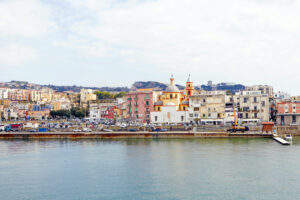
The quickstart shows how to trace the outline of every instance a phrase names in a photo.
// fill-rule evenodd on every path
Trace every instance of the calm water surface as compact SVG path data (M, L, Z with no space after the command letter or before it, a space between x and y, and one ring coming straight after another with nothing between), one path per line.
M300 139L295 139L293 146L283 146L270 139L211 139L181 140L177 139L167 140L118 140L112 141L90 140L80 140L76 141L68 140L28 140L0 141L0 199L7 200L19 199L24 200L64 200L101 199L129 200L133 199L142 200L164 199L168 200L185 199L193 200L203 199L242 200L247 199L256 200L260 199L275 200L300 199Z

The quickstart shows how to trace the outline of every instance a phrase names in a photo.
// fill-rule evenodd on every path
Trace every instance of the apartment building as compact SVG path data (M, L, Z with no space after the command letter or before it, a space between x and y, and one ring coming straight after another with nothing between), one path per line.
M273 96L274 94L273 87L268 85L255 85L253 86L247 86L245 89L245 91L260 91L262 95L264 95Z
M190 97L189 117L189 121L191 122L200 120L201 124L222 124L224 123L225 113L225 99L226 95L224 94L219 94L215 93L217 94L203 94L195 95Z
M144 123L150 123L150 113L154 111L154 103L158 96L159 92L155 91L152 90L154 89L140 89L136 91L132 91L128 93L127 93L126 97L127 101L127 119L130 121L134 121Z
M270 109L269 96L266 94L262 94L261 91L241 91L243 92L239 92L234 95L234 102L238 110L238 118L243 122L249 123L253 122L254 123L264 121L269 121L270 119Z

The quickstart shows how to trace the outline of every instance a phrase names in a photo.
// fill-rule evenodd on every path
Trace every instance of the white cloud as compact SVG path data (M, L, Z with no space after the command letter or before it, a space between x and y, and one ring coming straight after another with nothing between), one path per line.
M196 81L202 83L210 79L217 81L230 81L241 82L245 84L271 84L278 88L295 91L300 90L300 86L295 86L298 80L296 74L300 73L300 61L299 57L300 47L299 35L300 29L300 5L299 0L205 0L100 0L65 0L57 1L35 0L20 1L14 0L0 2L0 39L7 40L6 44L19 42L29 44L29 42L23 41L24 36L31 38L43 36L44 41L40 44L35 44L38 50L41 46L60 48L60 52L72 53L75 59L84 58L93 62L109 60L113 60L112 67L119 68L130 66L133 72L134 67L140 71L147 70L147 76L140 79L149 79L150 74L164 73L166 77L171 73L177 73L183 76L191 72ZM290 77L285 81L279 81L283 77ZM145 66L155 67L152 71ZM53 57L55 57L55 52L51 52ZM155 78L161 78L158 76L151 76Z
M0 37L36 37L49 32L50 30L55 28L55 23L51 19L53 13L49 7L41 3L37 0L29 0L23 1L9 0L11 1L6 0L0 2Z
M37 58L37 54L35 50L31 47L25 46L18 44L10 44L0 48L0 68L6 68L8 67L17 66L29 61L35 60Z
M70 27L71 32L83 41L95 40L100 44L112 49L119 49L119 59L134 60L137 68L146 63L166 71L182 73L194 72L200 78L204 78L229 81L246 81L250 84L263 83L273 84L277 86L285 84L275 82L282 76L292 76L291 70L300 73L298 54L300 50L300 42L298 38L300 30L300 17L299 13L300 5L299 1L259 1L231 0L227 1L219 0L202 1L192 0L185 1L177 0L160 0L156 1L126 1L122 3L111 4L107 6L93 5L80 0L81 6L97 8L100 9L90 9L90 20L74 23ZM139 52L137 53L125 53L127 52ZM288 84L283 87L287 88Z

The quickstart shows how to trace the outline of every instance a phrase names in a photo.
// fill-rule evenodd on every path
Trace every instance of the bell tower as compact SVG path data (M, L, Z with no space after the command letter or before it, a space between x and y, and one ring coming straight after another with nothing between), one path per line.
M194 88L192 80L191 82L190 74L189 74L186 84L186 89L185 87L186 92L187 100L189 100L189 98L192 94L193 96L194 90Z

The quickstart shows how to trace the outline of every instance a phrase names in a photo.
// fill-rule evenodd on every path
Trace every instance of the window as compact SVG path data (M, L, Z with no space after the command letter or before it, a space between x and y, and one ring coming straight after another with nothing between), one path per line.
M172 93L171 95L170 93L170 99L174 98L173 97Z
M203 114L203 118L207 117L205 116L207 115Z
M243 114L241 113L239 113L238 116L238 118L243 118Z
M158 111L160 111L160 107L158 107Z
M188 93L189 97L191 94L191 92L189 90Z
M296 123L296 116L294 114L292 117L292 122L295 123Z
M183 108L184 112L186 109L185 105Z
M146 101L146 105L149 105L149 101Z
M257 109L257 106L254 106L254 111L258 110Z
M184 116L181 116L181 121L184 121Z
M193 117L193 114L189 114L190 117Z
M281 116L281 125L284 125L285 124L284 120L285 122L284 116Z
M262 106L265 106L265 101L260 102L262 103Z
M246 113L246 119L248 119L248 113Z
M175 94L175 98L177 98L177 94Z
M149 94L146 94L146 99L149 99Z
M244 98L244 103L247 103L247 98Z
M257 100L257 97L254 97L254 101L256 104Z
M199 111L199 107L194 107L194 111Z
M254 118L258 118L257 115L257 113L254 113Z
M159 120L158 119L157 115L156 117L155 115L155 121Z

